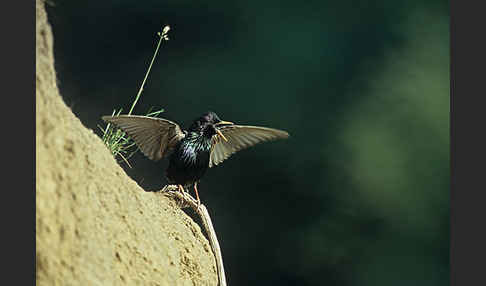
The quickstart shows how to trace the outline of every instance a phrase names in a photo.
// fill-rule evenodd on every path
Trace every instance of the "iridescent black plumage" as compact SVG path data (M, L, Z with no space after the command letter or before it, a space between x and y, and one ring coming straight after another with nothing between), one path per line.
M142 116L130 116L126 115L116 116L102 116L103 120L114 124L128 134L135 142L143 153L149 158L156 161L161 159L170 154L169 165L166 172L166 176L169 183L179 185L179 188L193 184L198 198L197 183L203 176L208 169L220 163L237 151L265 141L289 137L288 132L264 127L235 125L231 122L223 121L213 112L208 112L194 121L187 131L182 131L176 123L165 119Z
M213 127L207 123L198 120L190 127L185 136L175 147L173 152L170 157L169 165L165 175L170 183L179 184L186 186L191 184L200 180L209 167L210 153L212 145L212 136L216 134Z

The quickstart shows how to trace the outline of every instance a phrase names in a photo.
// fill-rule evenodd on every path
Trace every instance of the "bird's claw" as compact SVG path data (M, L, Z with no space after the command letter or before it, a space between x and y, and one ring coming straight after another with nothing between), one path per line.
M178 185L178 189L180 193L183 197L184 200L187 200L186 193L182 185Z
M195 182L194 185L194 190L196 195L197 201L197 207L199 210L201 203L199 196L197 186L197 182Z

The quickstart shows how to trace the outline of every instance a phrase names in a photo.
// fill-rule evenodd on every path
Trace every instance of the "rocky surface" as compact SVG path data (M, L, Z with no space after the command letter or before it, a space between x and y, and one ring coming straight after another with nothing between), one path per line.
M94 132L84 127L62 100L57 86L54 66L52 32L48 23L43 1L36 0L36 200L36 285L217 285L215 260L208 242L201 232L200 227L170 200L160 193L144 192L120 167Z

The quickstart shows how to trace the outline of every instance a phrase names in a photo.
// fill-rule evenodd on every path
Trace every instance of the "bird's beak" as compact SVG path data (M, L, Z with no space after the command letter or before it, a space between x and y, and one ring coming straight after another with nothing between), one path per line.
M227 142L228 140L227 139L220 130L216 129L215 129L217 133L221 138Z
M235 124L233 122L225 121L220 121L216 123L215 126L226 125L231 125ZM215 129L217 133L221 138L227 142L229 141L227 139L220 130L217 129L219 128L215 128Z
M219 126L220 125L230 125L234 124L233 122L225 121L221 121L215 124L215 125Z

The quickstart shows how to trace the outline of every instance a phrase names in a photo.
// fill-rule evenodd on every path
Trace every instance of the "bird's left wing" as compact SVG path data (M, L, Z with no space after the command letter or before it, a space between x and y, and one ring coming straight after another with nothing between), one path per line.
M231 125L226 125L218 128L227 140L227 142L220 137L222 136L214 135L212 139L213 141L210 157L209 168L219 164L236 152L262 142L279 139L289 138L289 134L284 131L271 128L253 126Z
M178 124L165 119L143 116L120 115L118 116L102 116L103 120L113 124L125 132L133 139L144 155L153 160L157 161L163 158L181 139L185 137L185 133L181 129Z

